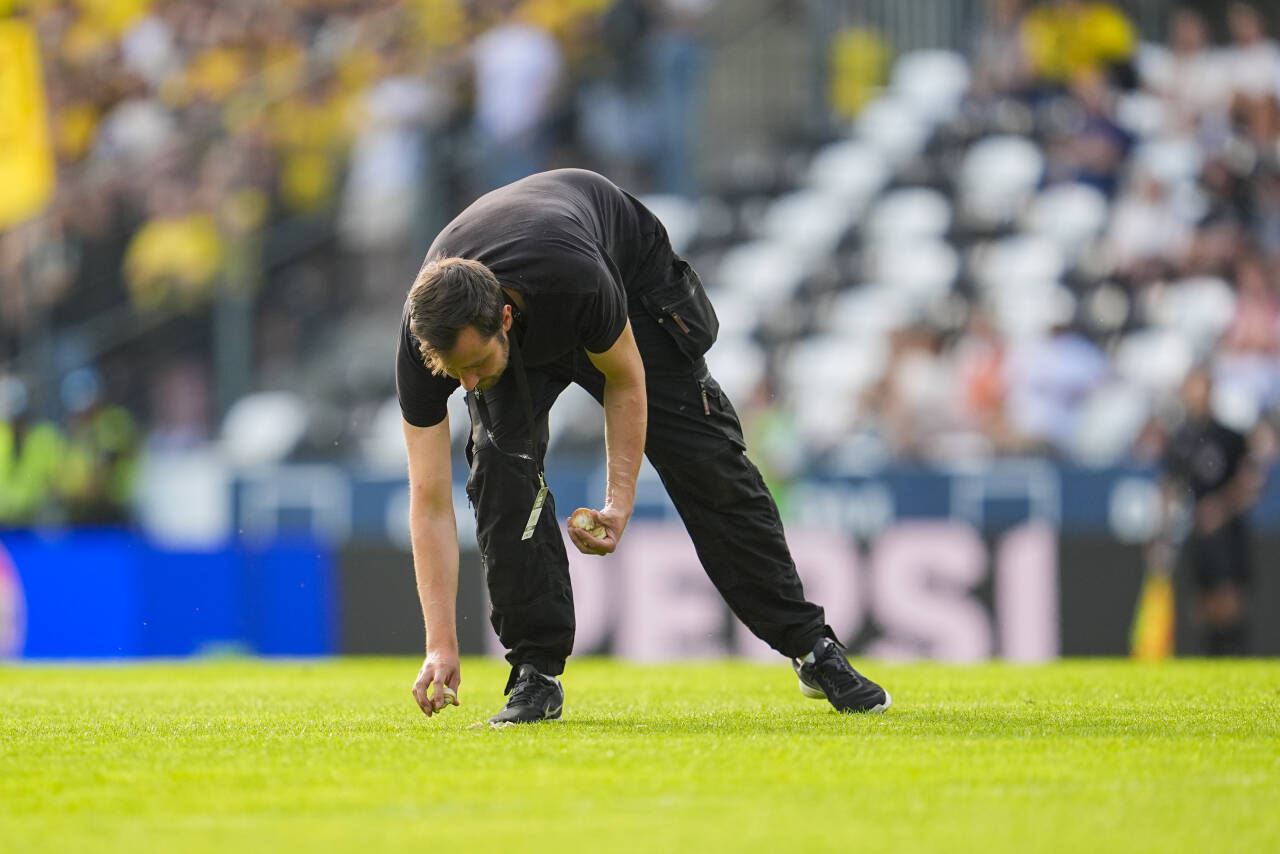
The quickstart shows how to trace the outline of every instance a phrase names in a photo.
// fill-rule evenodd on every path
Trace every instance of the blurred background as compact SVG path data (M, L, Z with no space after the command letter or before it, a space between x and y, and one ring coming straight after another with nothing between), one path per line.
M1272 3L1050 0L366 0L0 0L0 654L33 657L420 652L422 633L409 556L404 456L391 362L403 297L434 234L478 194L532 172L569 165L598 170L651 205L708 286L721 317L721 339L707 359L741 412L751 449L782 506L803 578L840 635L861 653L956 660L1126 654L1145 574L1172 566L1181 541L1174 523L1177 437L1208 418L1245 438L1252 479L1232 494L1253 565L1253 585L1236 579L1240 652L1280 653L1280 595L1269 557L1280 547L1280 486L1268 478L1280 423L1280 10ZM642 659L763 653L716 599L651 470L623 550L607 563L573 557L580 650ZM553 410L549 477L563 514L603 495L602 415L585 393L571 388ZM466 408L454 397L456 499L463 553L460 632L465 652L494 650L462 477ZM1177 651L1211 652L1215 606L1188 568L1175 571Z

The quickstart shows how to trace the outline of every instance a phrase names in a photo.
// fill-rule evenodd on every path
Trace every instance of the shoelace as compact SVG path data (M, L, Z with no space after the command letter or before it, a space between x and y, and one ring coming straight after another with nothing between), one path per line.
M861 687L862 682L852 670L839 651L833 646L819 659L815 661L815 676L838 696Z
M532 676L528 678L518 680L509 696L507 705L512 706L528 704L532 705L534 700L538 698L540 689L547 689L551 687L550 683L538 676Z

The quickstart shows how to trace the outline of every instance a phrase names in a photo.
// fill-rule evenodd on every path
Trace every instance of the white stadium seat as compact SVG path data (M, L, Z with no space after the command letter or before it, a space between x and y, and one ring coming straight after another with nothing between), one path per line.
M1111 465L1123 459L1131 450L1134 442L1151 414L1151 394L1141 386L1123 381L1113 381L1095 390L1081 406L1080 416L1073 441L1073 454L1078 461L1091 466Z
M866 206L892 179L892 170L886 156L867 142L847 140L830 144L818 150L810 162L806 179L807 185L844 199L854 213L860 213Z
M300 396L289 392L255 392L241 398L231 405L223 421L221 435L222 452L233 465L247 467L271 464L285 460L306 433L309 415L305 402Z
M740 299L751 300L761 311L785 305L795 294L809 272L809 258L782 242L774 240L756 240L736 245L725 253L713 279L715 286L724 291L729 300Z
M886 96L873 101L864 108L855 121L855 137L875 147L893 166L901 167L919 155L924 149L933 131L931 123L914 104L902 97Z
M964 215L979 225L996 226L1012 221L1035 191L1045 171L1045 155L1034 142L1026 138L1013 135L997 135L982 139L974 143L963 157L957 178L960 204Z
M767 365L767 356L763 349L750 338L722 334L710 351L705 356L710 371L735 405L745 404L765 376Z
M816 189L805 189L783 195L770 203L765 212L763 223L765 235L788 245L803 253L814 262L822 262L835 251L843 237L852 226L855 214L853 208L838 196Z
M951 204L941 192L927 187L905 187L888 193L877 200L865 219L863 234L869 241L882 241L907 238L940 238L946 235L950 227L952 217Z
M949 293L960 270L959 253L947 242L935 239L891 241L868 246L865 251L865 272L868 280L897 289L910 297L916 306L923 306Z
M1185 377L1192 365L1194 358L1192 350L1185 337L1177 332L1160 328L1148 328L1129 333L1122 339L1115 352L1115 369L1120 376L1149 390L1159 393L1169 393L1175 390Z
M684 253L697 237L699 232L699 209L698 204L679 195L667 194L654 194L641 197L640 201L656 216L666 229L672 246L678 255Z
M989 291L1022 290L1059 281L1064 273L1066 264L1063 252L1057 244L1043 236L1024 234L1000 239L978 247L971 256L972 274L982 288Z
M915 305L916 299L902 289L879 283L868 283L850 289L838 294L820 320L821 327L828 332L846 335L869 333L881 334L906 327L919 318L921 310Z
M920 114L937 123L949 120L956 114L969 87L970 79L968 64L962 55L948 50L920 50L904 54L895 61L891 76L891 87L893 91L913 105Z
M1078 251L1101 234L1108 221L1109 205L1105 195L1094 186L1072 182L1050 186L1034 197L1024 219L1024 225L1029 232L1052 240L1070 257L1074 257Z

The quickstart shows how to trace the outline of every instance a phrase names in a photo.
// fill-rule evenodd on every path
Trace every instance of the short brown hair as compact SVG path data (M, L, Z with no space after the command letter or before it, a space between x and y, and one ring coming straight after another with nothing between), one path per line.
M408 294L410 331L418 339L420 352L425 363L436 374L443 373L438 357L452 350L462 329L472 325L486 340L500 332L506 298L496 277L488 267L477 261L456 257L428 261L420 270Z

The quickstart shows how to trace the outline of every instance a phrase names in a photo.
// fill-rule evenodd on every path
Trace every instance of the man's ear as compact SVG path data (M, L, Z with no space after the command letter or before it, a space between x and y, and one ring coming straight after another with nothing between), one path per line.
M513 324L513 312L510 303L503 306L502 331L504 332L508 332Z

